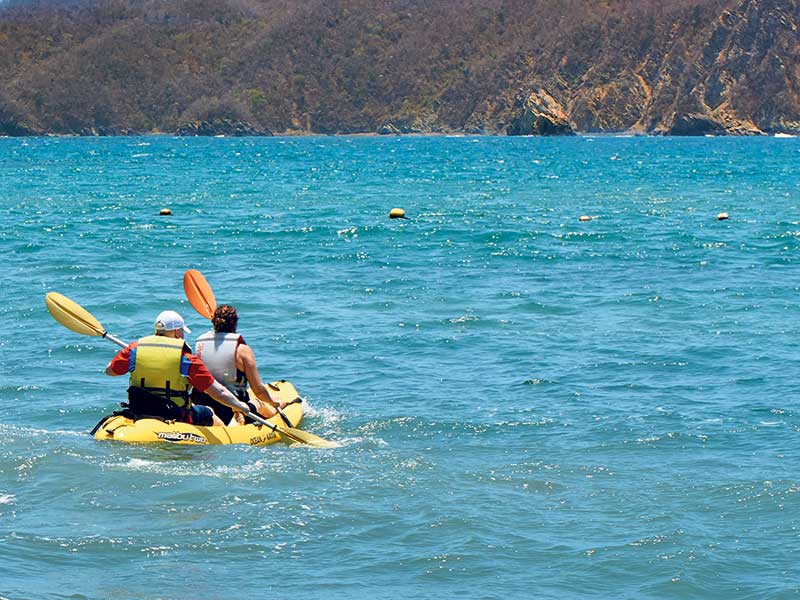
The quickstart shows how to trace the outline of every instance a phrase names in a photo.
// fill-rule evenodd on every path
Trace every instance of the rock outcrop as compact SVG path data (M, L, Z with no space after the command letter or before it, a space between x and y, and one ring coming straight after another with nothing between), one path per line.
M402 133L400 129L392 123L386 123L379 127L377 133L381 135L397 135Z
M553 97L542 89L538 89L525 95L521 94L516 96L514 107L509 123L505 128L505 133L510 136L527 135L539 135L543 136L558 135L574 135L574 131L570 124L565 110Z
M175 136L215 136L220 135L236 137L251 136L273 136L271 132L256 127L249 123L225 118L205 120L196 120L180 124L174 132Z
M676 115L673 124L667 131L668 135L689 136L718 135L723 135L727 132L724 126L716 120L702 115L692 114Z

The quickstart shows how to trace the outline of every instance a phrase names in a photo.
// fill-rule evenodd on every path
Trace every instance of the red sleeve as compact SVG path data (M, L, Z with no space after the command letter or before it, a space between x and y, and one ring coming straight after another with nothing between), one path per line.
M129 371L129 363L131 350L137 346L139 342L133 342L118 352L110 362L109 365L113 373L117 375L123 375Z
M191 385L200 392L205 392L215 381L214 377L208 370L199 357L188 353L184 355L190 362L188 373L188 379Z

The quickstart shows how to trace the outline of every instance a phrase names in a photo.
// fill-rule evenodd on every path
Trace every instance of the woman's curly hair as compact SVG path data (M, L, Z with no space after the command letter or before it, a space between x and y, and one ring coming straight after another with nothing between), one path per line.
M235 333L236 331L238 320L238 315L235 308L229 305L220 305L215 311L212 320L214 331L218 333Z

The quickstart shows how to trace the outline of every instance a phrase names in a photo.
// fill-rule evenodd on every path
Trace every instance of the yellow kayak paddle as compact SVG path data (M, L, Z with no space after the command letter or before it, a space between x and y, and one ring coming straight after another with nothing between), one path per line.
M108 333L95 317L80 305L68 298L56 292L51 292L46 295L46 305L53 318L65 327L79 334L106 338L122 347L127 346L124 342Z

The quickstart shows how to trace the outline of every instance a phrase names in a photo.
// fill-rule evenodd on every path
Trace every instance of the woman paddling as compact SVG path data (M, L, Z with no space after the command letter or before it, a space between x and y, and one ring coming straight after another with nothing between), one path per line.
M241 401L252 405L251 410L266 418L276 416L278 408L283 408L284 404L275 401L261 380L253 351L236 331L238 322L237 310L231 305L220 305L214 312L212 320L213 330L202 334L196 342L195 351L217 381L226 387ZM238 424L233 410L204 393L194 389L191 400L197 404L211 407L225 424ZM248 393L248 383L257 399L253 399Z

